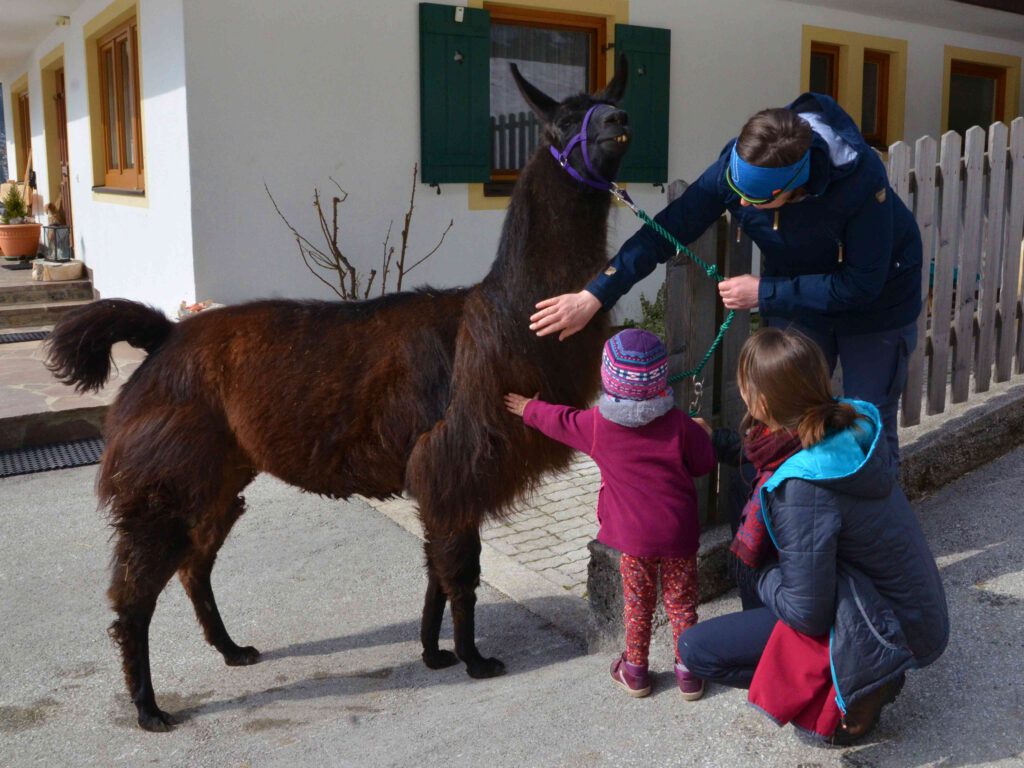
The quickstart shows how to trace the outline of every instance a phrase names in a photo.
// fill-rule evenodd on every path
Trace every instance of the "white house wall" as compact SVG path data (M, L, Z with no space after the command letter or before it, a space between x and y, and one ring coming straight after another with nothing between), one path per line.
M314 185L329 195L331 177L351 194L341 208L341 240L345 254L366 269L379 265L384 236L392 220L394 243L408 200L412 168L419 155L418 13L415 0L370 3L353 0L300 0L290 3L184 0L197 297L231 301L260 296L330 296L300 263L294 240L277 217L264 190L265 182L297 229L317 240L311 197ZM802 24L908 39L906 137L939 131L944 44L1023 55L1024 44L776 0L631 0L629 23L672 28L672 81L670 178L695 179L754 110L787 102L799 94ZM441 250L409 277L412 284L457 285L478 281L489 267L500 232L503 211L469 211L466 184L445 184L440 195L422 184L417 190L410 254L416 257L431 248L450 218L455 223ZM660 190L649 185L633 185L631 192L640 205L653 213L665 202ZM612 248L636 230L636 219L621 209L612 216ZM639 292L654 294L661 276L656 273L620 303L620 314L637 316Z
M76 252L93 272L94 286L102 297L131 297L174 313L182 299L194 299L194 283L185 82L183 20L180 0L140 0L138 22L146 192L142 207L94 199L91 132L86 83L84 26L108 6L107 0L83 3L71 16L70 26L56 28L19 69L0 74L4 87L9 157L13 157L13 125L11 119L9 84L28 71L33 155L40 197L44 202L56 198L58 191L49 189L43 119L40 60L63 43L68 121L68 139Z

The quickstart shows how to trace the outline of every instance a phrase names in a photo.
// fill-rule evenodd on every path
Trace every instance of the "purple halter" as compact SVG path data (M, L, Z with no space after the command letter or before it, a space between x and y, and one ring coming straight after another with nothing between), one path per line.
M605 180L592 166L587 149L587 129L592 114L600 107L610 107L606 104L598 104L593 106L586 112L581 129L568 143L560 153L553 145L549 147L551 153L563 168L576 180L601 191L612 191L614 185L612 181ZM581 152L589 178L582 175L573 168L569 162L569 156L577 144L581 145Z

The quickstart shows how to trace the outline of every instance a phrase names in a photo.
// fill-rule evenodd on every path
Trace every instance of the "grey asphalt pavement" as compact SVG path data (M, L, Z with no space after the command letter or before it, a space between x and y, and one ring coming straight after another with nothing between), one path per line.
M779 729L747 705L744 692L713 687L701 702L684 702L675 690L667 648L654 660L656 691L649 699L630 700L607 680L608 657L586 654L584 646L485 584L479 589L478 640L483 652L506 661L508 676L475 682L460 667L430 672L419 662L418 619L425 582L420 544L413 536L362 502L329 502L262 477L248 490L249 511L237 524L214 570L214 585L226 624L237 643L256 645L265 654L257 666L231 669L205 642L180 585L173 581L160 600L152 627L153 674L159 703L183 721L171 734L149 734L138 729L121 678L117 655L104 630L112 617L105 602L110 533L93 497L95 466L0 480L0 758L1 766L565 766L851 766L1024 766L1024 533L1021 498L1024 450L1018 450L916 505L943 572L952 610L953 636L947 654L931 668L912 674L900 699L884 712L879 732L866 744L842 751L821 748L800 740L790 728ZM734 596L706 605L703 618L739 608ZM552 594L547 601L575 601L576 596Z

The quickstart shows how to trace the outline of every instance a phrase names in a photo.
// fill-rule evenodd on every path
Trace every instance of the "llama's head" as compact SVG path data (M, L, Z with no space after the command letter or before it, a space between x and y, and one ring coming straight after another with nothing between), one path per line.
M513 77L524 99L543 124L545 137L552 147L566 155L565 160L579 178L601 181L613 181L629 144L631 136L627 113L617 107L625 91L627 76L627 60L624 54L619 57L615 76L603 90L591 95L582 93L571 96L560 102L556 101L525 80L514 63L510 65ZM586 139L585 148L582 139L584 135Z

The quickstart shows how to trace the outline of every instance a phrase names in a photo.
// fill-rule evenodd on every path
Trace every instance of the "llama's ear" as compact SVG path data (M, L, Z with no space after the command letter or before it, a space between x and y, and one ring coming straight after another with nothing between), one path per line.
M596 99L618 105L622 100L626 87L628 76L628 59L624 53L619 56L615 74L613 78L608 84L603 91L595 95Z
M531 109L544 124L551 124L554 114L560 104L524 79L515 63L511 63L510 68L513 78L521 94Z

